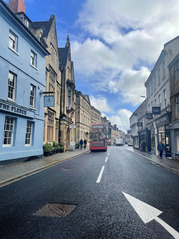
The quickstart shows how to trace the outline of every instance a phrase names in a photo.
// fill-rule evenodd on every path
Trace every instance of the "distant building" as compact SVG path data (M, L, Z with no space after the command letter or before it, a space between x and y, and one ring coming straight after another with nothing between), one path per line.
M44 47L30 31L28 27L17 17L3 1L0 1L1 29L2 34L0 40L0 67L1 71L0 86L0 149L0 160L6 160L34 156L38 156L43 154L43 140L44 118L43 96L41 94L45 89L45 75L46 55L48 55L48 51ZM24 5L17 9L25 11ZM19 3L23 1L15 1ZM23 13L23 14L25 18L25 13Z
M80 140L87 140L87 143L89 143L89 136L91 121L91 104L88 95L83 95L80 91L76 91L76 143L79 143Z

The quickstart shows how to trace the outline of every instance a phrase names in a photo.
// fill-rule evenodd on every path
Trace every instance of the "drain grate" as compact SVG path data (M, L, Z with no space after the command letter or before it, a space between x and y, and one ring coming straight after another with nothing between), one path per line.
M34 216L49 217L64 217L70 214L76 207L76 205L72 205L58 204L47 204L33 215L36 215Z

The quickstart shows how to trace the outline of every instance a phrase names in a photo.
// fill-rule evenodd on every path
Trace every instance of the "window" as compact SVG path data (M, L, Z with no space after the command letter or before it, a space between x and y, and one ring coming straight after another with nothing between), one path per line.
M68 85L68 107L72 106L71 105L71 89Z
M163 92L164 100L164 109L167 105L166 104L166 88Z
M174 64L175 77L175 81L179 80L179 60L178 62L176 62L175 66Z
M176 109L176 115L178 115L179 113L179 95L175 97Z
M158 70L158 86L160 83L160 67Z
M17 39L18 39L16 35L11 31L9 31L9 48L17 52Z
M37 67L37 57L36 53L31 50L31 65L35 67Z
M14 100L15 100L15 89L16 79L16 75L14 73L10 72L9 71L8 84L8 98Z
M163 79L165 76L165 58L162 63L162 67L163 69L162 68L163 72Z
M29 121L27 121L26 135L25 140L25 145L32 145L32 135L33 123Z
M31 84L30 95L30 107L33 107L34 109L35 105L35 89L36 87L35 86Z
M159 95L158 98L158 102L161 107L161 95Z
M3 144L7 146L12 146L13 144L14 128L14 122L15 122L14 118L8 117L6 117L5 120L4 131L4 135Z
M154 77L154 91L156 88L156 74Z

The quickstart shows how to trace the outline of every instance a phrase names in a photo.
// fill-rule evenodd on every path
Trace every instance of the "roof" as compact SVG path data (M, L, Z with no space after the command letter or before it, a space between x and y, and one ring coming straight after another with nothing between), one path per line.
M58 48L59 56L59 58L60 64L65 65L66 65L67 61L68 54L69 50L69 47L65 47L63 48Z
M48 20L50 21L42 21L36 22L32 22L31 25L34 29L42 28L43 29L43 33L42 37L47 37L51 28L52 23L55 17L54 15L51 15L50 19Z
M49 53L45 48L40 42L31 32L21 21L11 9L10 9L8 4L7 4L2 0L0 0L0 3L6 10L14 19L21 27L31 38L34 42L36 42L46 55L49 55Z

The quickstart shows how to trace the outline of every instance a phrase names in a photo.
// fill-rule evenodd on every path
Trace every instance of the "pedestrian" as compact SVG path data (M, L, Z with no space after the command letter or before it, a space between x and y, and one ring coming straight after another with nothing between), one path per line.
M84 143L84 148L86 148L87 140L85 138Z
M83 140L81 138L80 142L81 148L82 150L83 144Z
M160 140L160 143L158 145L158 150L160 153L160 158L162 159L163 152L164 148L164 146Z

